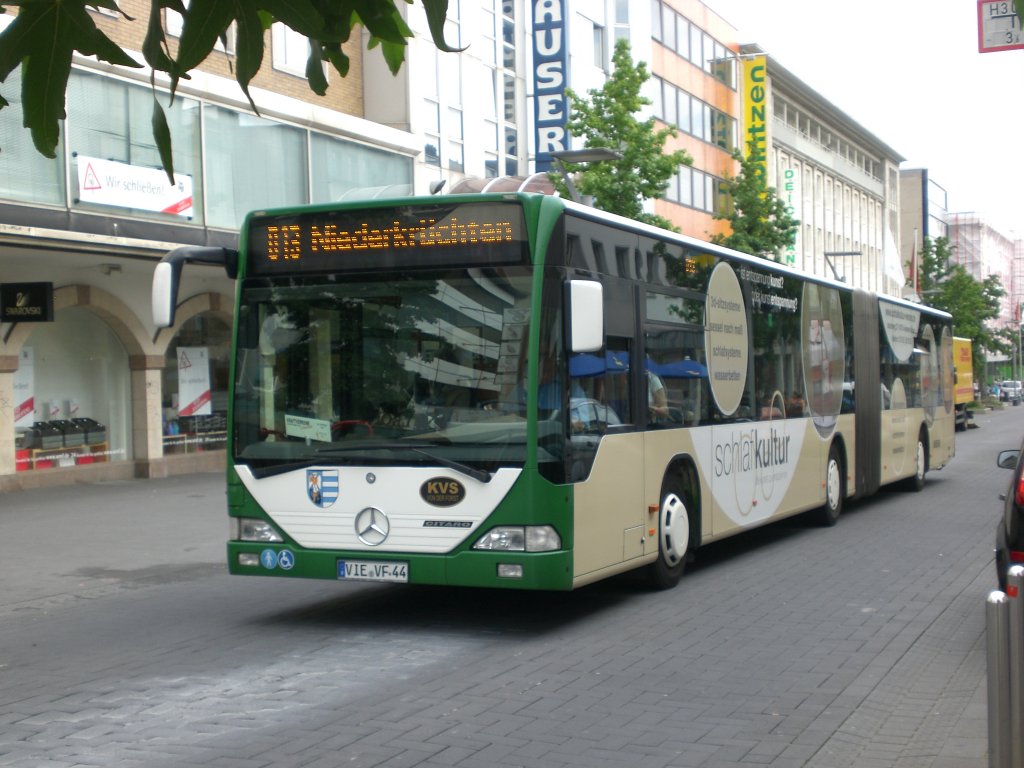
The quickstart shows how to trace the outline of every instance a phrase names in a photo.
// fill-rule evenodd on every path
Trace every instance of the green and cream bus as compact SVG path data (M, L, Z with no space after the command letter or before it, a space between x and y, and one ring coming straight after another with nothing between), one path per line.
M897 481L915 490L955 452L951 316L902 300L874 294L549 196L525 194L478 194L257 211L247 216L238 250L184 247L165 256L154 275L154 319L158 326L171 326L183 263L224 263L237 282L228 432L229 569L233 574L429 584L568 590L632 569L644 569L660 588L675 585L692 554L705 544L806 511L830 526L847 501Z

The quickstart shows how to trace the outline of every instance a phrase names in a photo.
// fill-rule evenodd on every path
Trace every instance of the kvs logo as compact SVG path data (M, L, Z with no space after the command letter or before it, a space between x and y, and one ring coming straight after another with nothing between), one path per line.
M421 485L420 492L422 498L429 504L440 507L454 506L463 500L466 492L464 486L458 481L452 478L438 477L426 481Z

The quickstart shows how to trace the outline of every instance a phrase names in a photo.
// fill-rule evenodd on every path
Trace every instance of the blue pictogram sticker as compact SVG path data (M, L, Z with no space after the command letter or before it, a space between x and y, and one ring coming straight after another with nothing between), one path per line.
M282 550L278 556L278 566L284 570L291 570L295 564L295 558L292 552L288 550Z
M271 549L266 549L261 552L260 559L262 566L267 569L273 569L277 567L278 561L278 556L277 552Z
M307 497L317 506L323 508L331 506L338 498L340 486L338 470L309 469L306 473Z

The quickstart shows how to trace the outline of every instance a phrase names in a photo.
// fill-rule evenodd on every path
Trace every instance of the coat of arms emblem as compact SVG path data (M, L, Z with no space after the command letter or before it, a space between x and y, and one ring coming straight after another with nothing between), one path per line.
M337 470L310 469L306 471L307 494L310 501L319 507L324 508L331 506L337 500L339 493L339 474Z

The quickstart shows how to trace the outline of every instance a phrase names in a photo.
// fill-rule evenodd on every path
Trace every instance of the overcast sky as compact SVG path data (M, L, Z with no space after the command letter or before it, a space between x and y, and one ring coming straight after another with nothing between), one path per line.
M975 212L983 215L1004 234L1024 236L1024 50L978 53L977 0L704 0L705 4L738 29L740 43L757 43L783 66L905 158L902 168L927 168L932 179L947 190L950 212Z

